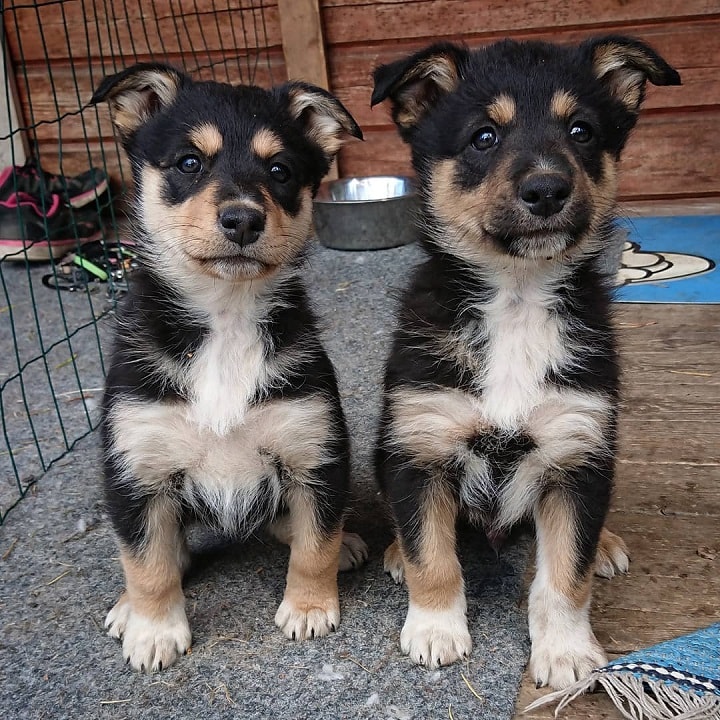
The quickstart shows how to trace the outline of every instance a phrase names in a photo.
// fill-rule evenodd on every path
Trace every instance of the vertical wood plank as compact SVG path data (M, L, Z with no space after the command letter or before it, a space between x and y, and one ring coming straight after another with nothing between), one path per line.
M6 137L20 126L17 109L19 106L16 93L15 78L11 67L9 54L6 48L2 18L0 16L0 76L5 77L5 86L0 88L0 137ZM12 164L19 165L24 164L26 157L25 139L23 133L14 133L8 139L0 141L0 169Z
M330 89L320 11L319 0L278 0L283 50L288 80L302 80L316 85L326 90ZM334 179L338 177L337 164L334 163L326 179Z
M328 75L319 4L319 0L278 0L283 50L288 78L310 82L325 89L329 89Z

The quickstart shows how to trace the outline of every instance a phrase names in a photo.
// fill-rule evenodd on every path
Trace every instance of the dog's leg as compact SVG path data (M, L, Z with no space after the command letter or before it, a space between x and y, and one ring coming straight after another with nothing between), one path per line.
M275 623L287 637L296 640L325 636L337 628L340 618L337 581L337 577L343 534L340 527L322 528L317 496L308 487L298 487L289 493L287 500L290 522L290 557L284 596L275 616Z
M359 568L367 561L368 549L366 544L359 534L343 531L339 562L339 572L345 572ZM288 545L292 545L292 530L289 515L285 514L280 516L267 526L266 530L279 542Z
M466 619L466 604L462 574L456 551L456 533L457 503L450 490L444 486L438 486L425 492L414 521L400 526L400 538L395 547L400 556L399 565L403 567L409 594L408 612L400 639L402 652L409 655L414 662L432 667L449 664L469 654L472 646Z
M122 639L124 658L135 670L154 672L169 666L190 647L191 633L185 611L185 603L181 584L183 572L188 563L188 554L183 533L173 503L164 498L156 497L146 507L143 539L131 547L125 543L121 543L121 560L125 574L126 590L109 613L105 622L109 635Z
M532 645L530 669L538 687L546 685L561 689L590 674L592 670L605 664L606 658L591 629L589 615L595 555L609 496L609 489L605 492L606 481L586 467L573 472L564 482L576 482L573 488L553 488L540 502L535 511L537 538L536 574L529 594L529 626ZM595 493L591 501L582 495L582 487L593 487Z

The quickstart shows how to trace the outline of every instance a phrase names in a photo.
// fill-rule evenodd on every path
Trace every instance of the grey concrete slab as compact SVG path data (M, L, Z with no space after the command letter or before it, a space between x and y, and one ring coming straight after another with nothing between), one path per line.
M32 493L11 511L0 531L0 713L7 719L74 718L308 718L477 719L500 720L511 718L522 671L529 649L525 616L519 606L530 543L528 536L519 533L497 557L475 530L462 531L460 549L468 590L468 610L475 651L467 663L431 671L413 666L399 651L399 635L406 607L406 592L382 572L382 553L390 538L389 524L373 479L371 461L380 392L380 377L392 323L394 296L419 253L416 247L354 253L317 249L308 268L308 281L323 319L326 344L338 371L343 400L353 438L353 478L356 500L348 528L361 533L371 549L367 567L340 577L342 622L338 632L327 638L303 643L288 642L273 626L273 616L282 596L288 549L261 537L242 544L227 544L200 530L192 532L193 567L186 582L187 607L194 636L192 653L171 668L151 677L134 673L124 665L118 643L105 635L102 620L123 587L116 547L103 506L95 434L88 437L40 478ZM100 369L90 367L86 382L96 384Z

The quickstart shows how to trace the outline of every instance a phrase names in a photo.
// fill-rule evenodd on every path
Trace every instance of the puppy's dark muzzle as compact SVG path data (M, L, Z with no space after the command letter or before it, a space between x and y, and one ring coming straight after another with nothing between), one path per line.
M228 206L221 210L219 217L219 223L226 238L230 241L244 247L257 241L265 227L265 217L262 212L256 209L238 205Z
M572 192L572 185L568 178L562 174L556 173L538 173L527 176L520 184L518 188L518 196L522 205L534 215L547 218L559 213L565 206Z

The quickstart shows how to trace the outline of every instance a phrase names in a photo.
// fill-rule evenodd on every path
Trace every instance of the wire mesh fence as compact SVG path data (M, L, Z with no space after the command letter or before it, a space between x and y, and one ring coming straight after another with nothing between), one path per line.
M0 13L1 58L4 62L4 86L0 91L0 340L5 351L0 357L0 417L4 446L0 453L0 524L46 470L64 458L74 445L94 429L105 369L104 357L112 314L134 262L133 244L124 230L124 212L131 176L114 135L106 108L91 106L88 101L103 76L136 62L163 61L186 70L197 78L267 86L284 78L278 10L273 0L244 0L232 3L213 0L52 0L31 2L4 0Z

